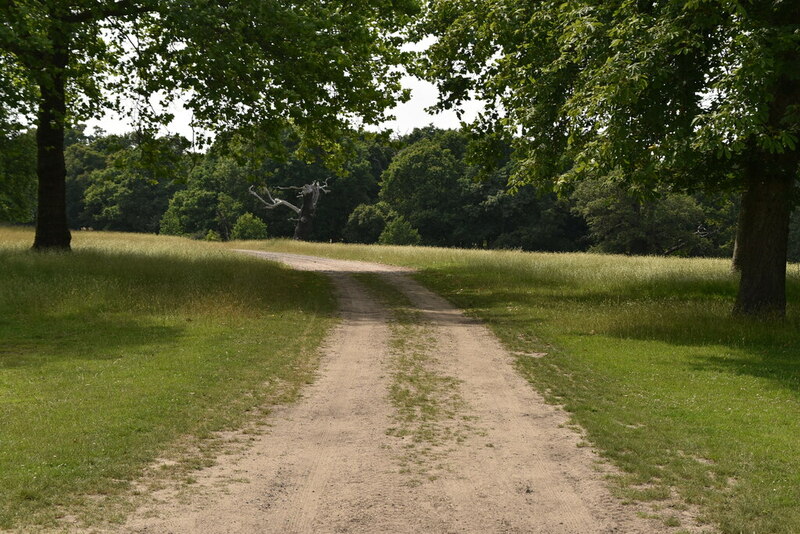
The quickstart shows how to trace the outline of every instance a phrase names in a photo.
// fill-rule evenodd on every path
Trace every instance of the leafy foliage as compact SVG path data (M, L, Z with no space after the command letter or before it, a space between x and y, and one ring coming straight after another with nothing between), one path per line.
M71 227L88 227L99 229L156 233L159 228L159 222L168 205L170 198L178 188L177 182L183 179L188 168L187 153L188 141L177 136L140 140L135 134L89 137L79 130L71 131L70 142L65 151L67 176L66 181L68 205L67 214Z
M422 240L419 232L407 221L401 216L397 216L386 224L385 228L381 233L378 240L379 244L392 245L419 245Z
M558 2L560 1L434 1L420 30L438 35L420 68L444 91L441 107L448 108L465 100L471 91L494 107L483 117L481 129L514 139L520 163L513 176L514 181L548 183L562 189L587 176L616 172L645 191L659 181L693 188L735 184L741 179L742 167L755 152L772 154L795 150L800 124L797 61L800 48L800 8L793 2L679 2L668 0L642 2L630 0Z
M5 23L0 33L0 80L0 100L6 110L33 117L38 88L58 74L53 67L53 54L65 53L69 115L75 119L90 117L109 107L125 111L120 94L136 97L140 105L128 112L143 120L167 123L172 117L151 104L153 95L164 106L184 95L198 126L258 126L262 131L277 135L288 121L313 136L327 136L354 115L369 123L381 120L384 111L400 93L399 73L389 67L405 60L399 49L403 24L419 9L412 0L389 2L374 0L344 5L340 2L264 2L241 0L222 4L202 2L183 3L160 0L115 1L55 0L35 1L22 0L3 4L0 8Z
M167 125L173 117L167 110L180 98L193 113L193 125L238 130L260 140L259 146L266 155L280 152L282 134L290 124L299 133L303 148L322 147L327 155L341 152L335 140L354 120L375 125L385 118L385 110L408 94L400 87L401 68L408 55L401 50L404 25L419 8L414 0L343 2L237 0L223 3L158 0L24 0L0 3L0 130L5 131L19 121L37 124L39 196L35 249L69 249L71 239L66 216L64 133L67 126L111 108L135 117L140 131L151 138L159 125ZM123 100L133 98L133 106L123 106Z
M0 136L0 221L8 222L27 223L33 220L36 200L35 145L33 132L10 133Z
M296 187L313 179L330 182L332 191L320 201L313 240L377 243L387 224L399 216L398 203L405 211L404 219L451 221L447 230L440 235L439 245L553 251L594 250L621 253L712 255L730 255L736 210L728 195L690 195L666 191L657 199L642 199L622 182L591 180L578 185L570 198L560 198L528 184L509 191L506 184L513 167L508 144L493 140L496 168L490 171L474 163L476 151L488 145L465 133L427 127L395 140L353 131L339 141L351 147L352 156L336 171L318 161L309 163L302 158L295 138L285 136L287 159L249 160L241 154L258 152L222 135L205 154L186 152L186 141L173 137L142 140L135 134L86 136L80 128L68 131L67 162L68 211L72 227L153 232L224 240L235 239L235 224L246 212L265 224L276 237L292 237L294 223L288 210L267 210L247 192L252 182L265 181L275 186L282 197L294 202L293 192L280 187ZM381 201L381 177L396 179L401 165L407 193L398 194L399 202ZM429 180L427 161L454 177L446 189ZM432 235L432 227L411 225L425 241ZM414 167L407 162L421 154L430 159ZM26 154L29 165L33 156Z
M662 254L676 251L689 252L700 248L703 240L701 229L706 216L703 209L697 201L689 195L677 193L665 193L656 201L644 202L629 193L623 185L610 183L602 180L588 180L579 184L572 196L575 201L574 211L578 213L586 220L595 249L602 252L645 255Z
M416 227L424 228L426 240L432 244L441 244L455 231L456 225L451 207L459 201L459 179L463 172L461 164L450 151L429 140L424 140L412 145L398 154L382 177L380 197Z
M177 192L171 199L169 205L160 222L160 233L168 235L193 235L197 237L202 237L206 235L216 221L219 201L219 194L209 191L198 189L187 189Z
M798 2L637 0L526 1L522 0L433 0L418 35L434 34L437 38L420 65L420 70L440 86L440 108L456 106L474 94L489 104L476 129L514 142L518 163L510 177L514 184L534 183L567 193L582 180L603 178L627 182L639 196L652 195L664 186L674 191L741 190L742 196L734 266L742 273L734 313L761 317L785 315L786 250L791 203L797 192L800 124L800 9Z
M231 238L241 240L248 240L265 239L268 237L266 224L249 212L241 215L236 221L232 229Z
M373 204L361 204L356 207L349 216L343 232L343 236L347 242L354 243L364 243L368 244L377 242L388 222L398 215L384 202L380 202Z

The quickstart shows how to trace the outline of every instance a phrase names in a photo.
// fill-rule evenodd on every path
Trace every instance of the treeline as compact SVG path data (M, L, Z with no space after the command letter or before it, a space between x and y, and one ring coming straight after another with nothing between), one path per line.
M526 184L510 192L507 184L514 165L509 147L492 145L492 168L485 166L486 146L462 132L428 127L397 138L359 131L340 141L348 147L346 159L335 171L299 151L297 141L285 135L283 159L252 157L260 151L230 136L221 136L205 154L193 153L187 140L176 136L139 141L137 134L92 136L75 129L68 134L66 151L68 216L72 228L171 234L211 240L252 239L293 236L293 212L283 207L269 210L247 190L253 184L267 183L274 195L296 204L294 188L315 181L328 182L329 192L320 200L313 227L312 240L359 243L407 244L547 251L595 251L629 254L676 254L690 256L730 256L732 249L737 208L733 194L690 194L664 190L644 196L611 179L582 181L568 196L560 198ZM27 132L0 139L0 219L25 224L32 221L35 201L34 133ZM800 222L794 217L789 259L800 260Z

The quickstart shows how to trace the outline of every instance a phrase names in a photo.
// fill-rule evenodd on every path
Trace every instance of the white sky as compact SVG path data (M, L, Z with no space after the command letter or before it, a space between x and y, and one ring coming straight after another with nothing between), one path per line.
M434 85L430 83L411 76L407 76L403 78L403 86L412 90L411 100L396 107L391 112L396 118L381 125L399 135L410 133L415 127L424 127L431 124L444 129L460 127L460 122L453 110L434 115L428 113L424 110L437 102L438 91ZM109 114L102 119L86 121L89 129L99 128L110 134L121 134L131 130L131 124L127 119ZM191 117L190 113L183 109L173 109L176 119L169 125L168 132L180 134L192 141L192 131L189 125ZM465 107L464 120L470 122L482 108L478 102L469 102Z

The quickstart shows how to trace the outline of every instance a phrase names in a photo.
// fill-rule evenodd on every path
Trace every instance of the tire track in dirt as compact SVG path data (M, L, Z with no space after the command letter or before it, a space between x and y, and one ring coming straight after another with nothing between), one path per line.
M269 417L270 428L243 452L220 457L216 465L201 472L188 502L180 502L169 489L155 495L151 503L141 507L119 531L143 533L248 533L252 532L467 533L500 532L559 533L633 533L670 532L662 523L639 518L633 506L623 506L611 496L595 466L598 460L589 448L579 448L580 435L562 425L568 421L562 410L546 404L514 370L511 357L486 328L403 274L404 269L382 265L287 254L242 251L298 268L328 273L335 285L343 319L325 343L319 377L295 405L276 409ZM456 378L464 401L463 413L479 431L469 433L457 443L449 444L436 478L412 484L398 464L405 444L387 433L395 416L388 399L391 371L389 312L348 273L376 272L404 292L421 314L423 328L432 333L432 354L443 375Z
M644 521L636 516L634 508L622 505L611 496L598 469L598 459L589 448L579 448L580 436L565 427L569 419L563 411L547 404L513 368L512 359L488 329L477 321L465 316L446 301L406 276L393 274L388 276L422 314L424 322L434 327L439 341L436 352L444 374L456 377L462 382L461 392L472 417L483 432L472 436L449 458L455 475L438 482L443 493L459 506L458 514L469 527L464 530L491 532L649 532L660 528L657 523ZM470 469L464 466L481 466Z

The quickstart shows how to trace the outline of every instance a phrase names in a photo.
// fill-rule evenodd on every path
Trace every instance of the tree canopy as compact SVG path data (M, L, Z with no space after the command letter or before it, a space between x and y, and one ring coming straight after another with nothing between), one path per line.
M267 152L281 148L279 136L289 122L303 134L304 143L331 145L336 133L353 118L372 124L381 120L385 109L402 95L397 66L405 60L400 48L404 25L418 8L413 0L366 0L358 3L344 2L235 0L227 2L181 2L173 0L14 0L0 5L0 122L10 127L24 120L37 124L39 195L36 248L68 248L69 242L64 203L63 133L66 125L109 109L125 109L126 98L136 103L129 111L145 131L172 118L163 106L183 97L198 126L247 128L260 137Z
M603 177L611 183L625 182L645 195L663 186L674 189L733 188L743 192L737 244L742 275L736 310L748 314L782 314L785 306L785 264L789 214L797 176L800 123L800 6L797 2L744 0L611 0L540 1L508 0L434 0L419 33L438 36L422 63L421 70L441 87L443 109L457 105L473 94L489 103L489 110L478 122L482 131L514 141L518 163L511 177L514 183L536 182L566 191L583 179Z
M520 1L447 1L434 1L423 29L440 37L423 60L424 72L438 83L444 95L440 107L454 106L474 93L494 107L482 119L482 128L513 138L521 163L513 177L520 182L539 180L563 187L587 175L618 173L619 178L647 185L659 180L688 187L738 183L741 160L754 150L770 154L794 151L800 134L800 110L796 92L800 77L797 68L800 55L800 7L795 2L635 0Z

